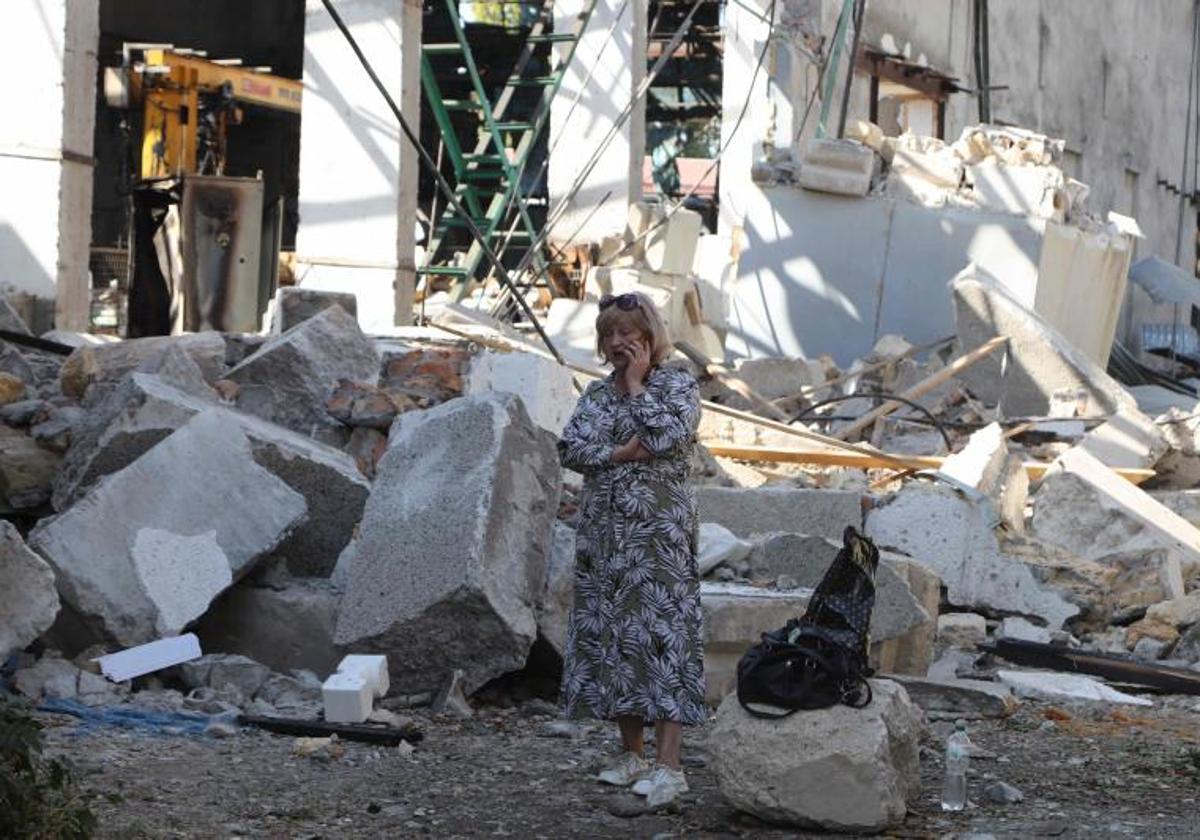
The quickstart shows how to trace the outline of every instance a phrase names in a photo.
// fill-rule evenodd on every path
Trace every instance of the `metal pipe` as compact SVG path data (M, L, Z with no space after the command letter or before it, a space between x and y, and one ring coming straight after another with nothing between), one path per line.
M866 0L855 0L854 17L854 28L845 84L843 89L837 136L839 139L843 138L848 115L848 109L850 94L853 82L855 66L861 37L863 18L865 10Z

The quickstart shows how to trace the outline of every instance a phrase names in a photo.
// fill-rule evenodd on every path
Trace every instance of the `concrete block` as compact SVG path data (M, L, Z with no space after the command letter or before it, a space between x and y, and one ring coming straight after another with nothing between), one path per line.
M987 629L984 617L973 613L948 613L939 616L937 622L937 642L942 646L966 650L973 650L975 646L987 640Z
M381 698L385 696L390 688L389 675L386 657L381 655L350 654L344 657L337 666L337 672L359 675L368 683L375 698Z
M997 638L1006 638L1047 644L1051 642L1052 637L1050 632L1044 628L1036 625L1021 617L1005 617L996 633Z
M533 424L519 399L510 395L479 395L455 400L424 412L408 413L398 418L365 509L348 574L335 640L351 650L387 654L394 681L411 690L433 690L453 669L462 668L470 692L492 678L522 667L536 633L534 606L543 589L560 484L555 437Z
M300 578L270 586L257 585L251 580L240 582L218 599L196 626L196 632L206 650L242 655L259 662L280 673L302 669L321 674L332 673L343 654L333 640L341 594L328 581L309 578Z
M278 288L272 303L273 307L269 331L271 335L278 336L312 317L331 306L338 306L351 317L357 319L357 298L353 293L329 291L292 286Z
M972 196L977 204L985 210L1046 219L1062 219L1070 201L1064 193L1065 178L1061 169L1056 166L1011 166L994 158L990 158L966 168L967 176L973 187Z
M761 359L742 359L735 361L734 374L768 400L799 395L805 387L817 385L825 381L825 369L819 361L801 358L765 358Z
M344 445L349 432L326 413L325 402L340 378L374 384L379 376L380 360L373 343L363 334L354 318L336 306L326 309L272 340L227 373L226 378L240 386L236 398L238 409L334 445Z
M1019 701L1007 686L982 680L958 679L930 679L905 675L895 675L890 677L903 686L915 704L931 716L961 718L1005 718L1017 709Z
M706 575L721 564L734 564L746 557L753 547L752 543L738 538L728 529L714 523L703 522L699 526L697 560L700 576Z
M874 169L875 156L871 149L856 142L829 138L811 138L806 145L797 181L804 189L850 196L865 196L870 187L871 176Z
M1033 530L1037 536L1071 551L1084 559L1096 560L1119 551L1142 548L1167 548L1174 552L1185 567L1200 567L1200 530L1076 446L1061 455L1048 470L1034 499Z
M105 385L113 385L129 373L159 359L170 347L178 347L193 359L208 383L223 377L225 366L226 344L220 333L205 332L185 335L131 339L119 342L84 346L75 350L63 364L60 375L60 384L64 394L78 400L83 399L87 391L97 384L102 392ZM89 395L89 402L97 401Z
M16 528L9 522L0 520L0 591L5 595L0 600L0 660L7 659L9 654L24 648L50 628L59 612L60 604L53 571L45 561L28 548Z
M532 420L543 429L556 435L560 434L578 399L570 370L552 359L530 353L517 352L507 353L485 350L472 358L466 379L465 394L477 394L490 392L520 396Z
M322 686L322 696L325 721L332 723L362 723L367 719L373 709L373 687L363 674L338 672L326 679Z
M754 718L741 707L734 695L724 699L707 743L721 793L732 806L773 823L843 832L877 832L900 824L920 791L919 741L922 728L921 715L903 687L891 680L871 680L874 699L864 710L840 706L795 714L780 721Z
M209 606L218 550L232 581L250 572L256 560L273 550L306 514L305 499L253 460L249 441L236 423L215 412L205 411L128 466L109 477L65 513L39 523L30 536L30 545L47 559L56 572L60 594L98 631L124 645L140 644L184 629L173 624L183 615L199 616ZM164 534L193 539L206 570L201 589L175 590L170 569L179 569L179 555L158 550L156 539Z
M654 271L672 275L688 275L691 271L702 226L702 218L700 214L681 207L675 211L667 222L656 229L645 239L644 248L646 264Z
M304 496L309 514L277 549L280 555L288 558L291 570L298 575L328 576L360 517L370 486L348 455L295 432L242 413L218 406L207 398L183 391L156 375L134 372L115 387L110 395L89 414L66 456L55 482L53 501L57 510L65 510L105 476L125 468L189 420L205 411L236 427L249 441L254 461Z
M962 181L964 168L960 159L947 149L936 152L928 152L905 147L896 147L891 163L891 173L901 175L910 180L918 179L943 190L956 190Z
M766 487L750 489L711 487L697 487L696 494L700 520L722 525L740 537L779 532L800 533L840 540L846 526L860 527L862 522L861 496L858 492Z
M575 530L557 520L553 527L552 544L544 587L535 611L538 633L561 656L564 651L570 612L573 606L574 592L576 537Z
M1025 511L1029 486L1028 475L1020 458L1010 454L1003 436L1003 430L998 423L993 423L972 434L966 447L946 459L938 471L952 480L976 489L991 499L1002 522L1008 527L1018 533L1024 530Z
M39 507L51 499L53 482L58 474L63 455L38 445L31 436L19 430L0 425L0 495L12 510L26 510Z
M949 603L968 608L975 606L1003 612L1013 612L1041 617L1053 629L1080 611L1055 592L1041 586L1024 562L1003 552L992 529L992 522L987 510L947 486L911 482L888 502L868 514L865 531L880 547L893 549L913 557L933 570L945 583Z

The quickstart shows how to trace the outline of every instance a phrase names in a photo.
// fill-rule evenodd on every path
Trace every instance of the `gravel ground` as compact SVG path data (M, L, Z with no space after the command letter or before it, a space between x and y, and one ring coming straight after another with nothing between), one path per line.
M692 790L681 804L664 813L642 814L636 797L601 786L588 777L617 745L608 727L598 724L573 725L554 720L546 702L533 700L516 707L482 707L472 720L457 721L417 712L409 717L424 728L425 738L413 749L339 743L336 756L296 754L297 739L245 729L225 738L172 736L106 728L79 733L74 718L46 714L48 752L70 758L99 818L103 837L430 837L507 836L522 838L597 837L805 837L740 814L723 802L707 758L707 726L687 733L685 762ZM922 794L903 825L886 837L954 837L1171 838L1200 837L1196 803L1200 788L1200 717L1197 698L1172 698L1151 710L1112 706L1067 709L1028 702L1008 720L972 721L968 728L979 753L971 762L970 809L949 815L940 811L941 743L952 724L932 721L922 748ZM986 800L985 787L996 779L1017 787L1025 798L1017 804L994 804Z

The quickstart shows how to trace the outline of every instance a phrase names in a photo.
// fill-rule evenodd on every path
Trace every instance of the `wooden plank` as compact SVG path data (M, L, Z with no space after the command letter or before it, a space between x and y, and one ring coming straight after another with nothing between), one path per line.
M898 396L908 400L914 400L937 387L978 362L1006 343L1008 337L1000 336L989 341L978 348L956 359L945 367L909 388ZM895 401L888 401L867 413L833 436L840 440L847 440L870 426L877 420L902 407L903 403Z
M820 466L840 466L864 469L880 469L893 468L892 457L884 453L867 453L849 452L830 449L789 449L773 447L736 445L713 442L702 443L712 455L754 462L810 464ZM1142 483L1155 475L1155 471L1151 469L1113 468L1114 472L1136 485ZM941 456L906 456L901 457L913 463L916 469L939 469L945 458ZM1040 479L1052 464L1037 462L1025 462L1024 467L1031 480Z

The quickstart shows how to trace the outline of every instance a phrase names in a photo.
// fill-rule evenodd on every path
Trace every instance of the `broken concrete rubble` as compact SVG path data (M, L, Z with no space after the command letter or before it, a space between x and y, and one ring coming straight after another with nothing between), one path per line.
M577 396L570 370L553 360L536 354L519 352L507 353L484 350L471 360L464 388L464 394L491 392L511 394L520 396L532 420L543 429L556 435L560 433L574 408Z
M937 472L951 479L979 491L992 500L1002 523L1018 533L1024 530L1025 510L1029 486L1029 478L1021 459L1008 451L999 423L992 423L971 435L966 447L945 459Z
M359 518L370 486L347 455L282 427L216 405L212 400L183 391L156 375L134 372L113 388L111 395L94 409L66 457L55 483L54 502L58 510L64 510L102 478L125 467L201 412L208 412L237 427L249 440L254 460L304 496L310 513L278 550L295 573L327 577Z
M0 601L0 661L34 641L52 625L59 611L60 605L53 572L45 562L28 548L15 527L7 521L0 521L0 593L4 593Z
M238 409L334 445L344 445L349 434L324 409L325 402L340 379L374 384L379 377L380 359L373 344L361 331L356 321L337 305L324 310L267 343L227 373L225 378L239 386L236 402Z
M1020 703L1007 686L983 680L950 678L946 679L924 678L907 675L893 675L890 677L903 686L914 703L932 717L957 719L961 718L1006 717L1015 710Z
M997 672L997 680L1010 687L1015 694L1020 697L1058 701L1068 700L1090 702L1103 702L1142 706L1155 705L1150 700L1115 690L1099 681L1080 674L1006 670L1002 669Z
M726 564L731 566L744 559L750 554L753 544L737 537L725 527L712 522L703 522L699 524L698 535L697 562L700 576L706 575L719 565Z
M907 484L889 501L867 514L866 532L878 545L908 554L931 568L946 584L948 601L955 606L983 608L997 612L1038 616L1054 629L1080 611L1055 592L1040 586L1027 566L1018 559L1002 551L985 508L954 489L943 485L921 482Z
M505 395L464 397L428 411L400 415L365 509L348 574L335 640L350 649L387 654L395 681L413 689L434 689L454 668L462 668L469 692L496 676L521 667L536 634L534 608L543 588L560 483L555 438L533 424L518 398Z
M836 831L877 832L900 823L920 789L919 740L922 727L920 714L901 685L888 680L871 680L874 701L863 710L840 706L796 714L782 720L764 720L750 716L731 695L720 706L708 744L722 795L735 807L770 822Z
M142 338L104 344L83 346L74 351L63 364L60 377L63 394L92 405L102 396L107 387L117 382L127 374L160 357L172 347L178 347L190 356L202 372L205 380L211 383L221 378L225 369L226 346L224 337L215 331L177 336Z
M701 520L722 525L740 537L779 532L800 533L840 540L846 526L860 527L862 522L861 495L852 491L827 491L792 488L763 487L751 490L715 487L699 487L696 491L697 503Z
M39 523L30 536L30 543L55 569L61 596L93 624L93 631L129 646L167 635L174 635L209 608L218 578L236 580L251 570L255 561L275 548L307 512L303 497L253 461L249 441L236 423L215 412L202 413L125 468L107 478L67 512ZM164 540L173 545L183 538L195 543L206 574L198 589L181 586L180 573L193 571L180 565L182 556L160 543Z
M32 437L18 430L0 426L0 495L9 508L15 510L26 510L39 507L51 499L52 484L58 472L62 456L58 453L39 446Z
M957 648L963 650L973 650L975 646L987 640L987 629L984 617L973 613L944 613L937 618L937 641L940 646Z
M280 335L332 306L337 306L352 317L357 317L357 298L354 293L328 291L296 286L277 288L271 307L268 333L272 335Z
M570 613L573 605L575 568L576 534L572 528L557 520L553 525L552 545L547 566L545 584L536 609L536 619L538 632L560 656L564 653Z

